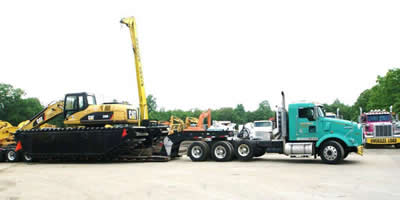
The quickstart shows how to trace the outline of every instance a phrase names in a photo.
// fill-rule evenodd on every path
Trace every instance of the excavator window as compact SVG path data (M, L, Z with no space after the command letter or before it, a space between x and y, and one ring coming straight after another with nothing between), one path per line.
M75 113L85 109L88 107L88 99L91 99L89 100L91 104L95 104L96 102L94 96L90 96L85 93L76 93L74 94L70 94L66 95L65 99L64 116L66 118Z
M89 95L87 97L87 101L88 105L96 105L96 100L95 96Z
M79 96L79 101L78 99L79 105L79 110L80 110L84 108L84 105L83 96Z

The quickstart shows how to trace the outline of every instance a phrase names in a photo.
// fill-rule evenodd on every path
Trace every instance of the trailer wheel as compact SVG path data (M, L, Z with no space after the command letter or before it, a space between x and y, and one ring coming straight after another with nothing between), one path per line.
M26 162L32 162L33 160L32 156L27 154L26 151L23 155L23 160Z
M232 159L233 151L233 147L229 142L223 141L218 141L212 146L211 155L212 159L216 161L229 161Z
M208 157L210 152L210 148L206 142L201 141L199 142L194 142L189 146L187 154L193 162L194 161L203 161L207 160Z
M400 148L400 143L396 144L395 143L395 148Z
M332 140L333 141L328 141L324 143L320 149L320 154L321 158L325 163L330 164L336 164L341 162L342 160L343 162L344 154L344 150L341 144L337 142Z
M19 161L19 156L18 152L16 152L13 150L8 150L6 153L6 160L9 162L15 162Z
M242 161L246 161L252 159L254 155L255 151L254 145L248 140L241 140L243 141L239 141L237 145L235 150L235 154L238 159Z
M5 160L5 151L1 150L0 151L0 162L4 162Z

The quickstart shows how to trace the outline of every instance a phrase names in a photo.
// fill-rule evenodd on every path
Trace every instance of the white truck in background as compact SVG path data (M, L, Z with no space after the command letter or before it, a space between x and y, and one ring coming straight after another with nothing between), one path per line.
M243 138L247 138L251 140L271 140L273 136L272 134L273 128L273 122L270 120L258 120L256 121L247 123L244 125L240 125L239 128L239 132L238 137Z

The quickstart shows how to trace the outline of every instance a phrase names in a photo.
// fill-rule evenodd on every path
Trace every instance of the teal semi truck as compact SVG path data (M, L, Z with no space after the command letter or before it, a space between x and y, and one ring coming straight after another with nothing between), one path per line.
M289 104L288 110L286 110L284 93L282 91L282 104L276 111L276 118L275 128L268 140L262 139L252 139L241 137L241 135L235 136L232 131L196 131L177 133L171 134L164 138L163 147L167 155L174 157L176 156L180 145L183 141L193 141L191 145L188 147L187 154L192 161L204 161L210 159L217 161L229 161L235 158L242 160L249 160L255 157L261 156L267 153L277 153L286 155L292 157L307 157L312 156L315 158L320 157L325 163L334 164L342 162L350 153L354 152L361 155L363 154L363 134L361 125L354 122L338 119L326 117L322 106L314 103L299 103Z

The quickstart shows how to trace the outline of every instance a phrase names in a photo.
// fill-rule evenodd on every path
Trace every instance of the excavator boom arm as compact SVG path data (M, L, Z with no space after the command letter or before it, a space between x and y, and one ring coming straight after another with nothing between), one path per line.
M141 64L140 55L136 30L136 26L135 19L134 17L126 17L128 18L123 18L120 22L128 27L130 31L131 38L133 49L135 59L136 73L138 89L139 94L140 114L140 120L148 120L148 107L146 98L144 85L142 68Z
M31 119L26 121L27 122L21 122L24 124L21 124L17 127L21 130L28 130L36 128L38 128L50 120L58 116L63 113L64 109L64 102L62 101L58 101L58 102L51 104L45 108Z

